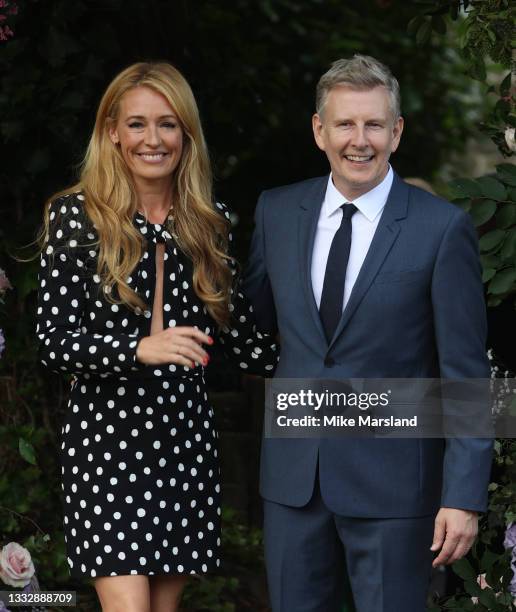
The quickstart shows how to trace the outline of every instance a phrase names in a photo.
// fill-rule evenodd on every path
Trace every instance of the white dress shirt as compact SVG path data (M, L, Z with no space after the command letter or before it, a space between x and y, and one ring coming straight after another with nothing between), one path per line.
M343 302L343 310L346 305L370 246L377 227L393 182L393 171L389 165L388 173L381 183L368 192L351 202L358 209L352 218L352 233L351 246L346 275ZM318 309L320 304L327 261L332 241L334 236L341 224L342 212L340 208L347 200L336 188L330 173L327 189L320 213L315 238L312 256L311 271L312 288Z

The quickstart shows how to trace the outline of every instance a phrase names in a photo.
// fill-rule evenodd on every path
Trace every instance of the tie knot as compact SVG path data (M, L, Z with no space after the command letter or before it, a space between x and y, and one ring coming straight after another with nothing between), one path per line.
M343 219L349 220L355 213L358 209L357 208L354 204L350 203L344 203L340 208L342 209L343 213Z

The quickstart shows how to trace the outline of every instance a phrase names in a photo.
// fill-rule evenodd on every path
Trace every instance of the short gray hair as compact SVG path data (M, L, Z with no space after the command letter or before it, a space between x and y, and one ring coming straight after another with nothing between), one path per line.
M319 80L316 90L316 112L320 115L324 109L329 91L338 85L346 85L353 89L362 90L368 90L378 86L385 87L389 95L391 110L395 120L399 118L401 114L400 94L398 81L387 66L370 56L355 54L351 59L340 59L332 63L330 68Z

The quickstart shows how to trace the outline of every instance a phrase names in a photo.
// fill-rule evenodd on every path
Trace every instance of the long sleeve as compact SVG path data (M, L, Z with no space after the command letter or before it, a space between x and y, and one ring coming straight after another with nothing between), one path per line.
M75 194L59 198L50 204L50 225L48 238L41 255L40 265L36 332L39 342L39 353L41 361L45 366L54 371L88 376L94 374L102 376L117 375L140 369L136 366L136 350L139 337L133 334L111 333L106 329L106 334L88 333L84 324L86 315L85 311L91 277L96 280L91 266L96 264L96 252L94 246L96 239L93 227L87 228L88 222L83 209L82 196ZM112 305L113 311L120 309L123 305ZM88 315L91 320L96 316L92 310Z
M432 283L432 298L436 339L439 357L441 379L476 379L489 378L490 370L486 354L486 317L476 234L468 216L459 211L451 221L442 240L434 269ZM492 439L460 438L447 438L444 457L443 484L441 506L482 511L487 507L487 488L489 481L493 444ZM465 418L476 418L473 410L483 409L472 402L471 413ZM487 393L485 411L490 411ZM446 415L446 401L443 408Z
M267 377L272 375L279 359L279 348L272 335L260 331L257 327L256 321L252 306L243 293L235 266L231 263L234 282L231 291L231 297L229 307L232 316L229 326L223 327L219 334L219 340L227 357L233 361L243 370L249 373ZM229 213L224 205L218 203L217 206L229 220Z

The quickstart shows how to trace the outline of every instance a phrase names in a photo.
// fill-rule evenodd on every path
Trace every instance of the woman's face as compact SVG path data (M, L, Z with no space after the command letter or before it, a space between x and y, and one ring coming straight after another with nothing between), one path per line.
M118 121L109 130L110 139L118 146L137 186L163 183L164 188L170 184L170 179L180 160L183 146L183 130L173 109L163 95L145 86L140 86L127 91L121 98Z

